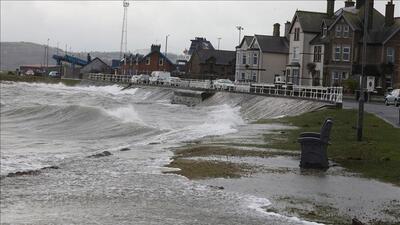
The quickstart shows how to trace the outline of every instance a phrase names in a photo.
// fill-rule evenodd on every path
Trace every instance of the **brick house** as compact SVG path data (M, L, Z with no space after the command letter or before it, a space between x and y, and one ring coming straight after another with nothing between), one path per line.
M347 81L354 80L357 84L360 79L362 59L362 52L364 28L364 11L367 9L368 16L367 59L365 70L365 74L375 81L375 86L384 89L391 87L399 87L400 77L399 67L400 47L400 20L394 17L394 11L395 7L392 1L387 2L385 16L374 8L374 0L369 1L369 5L367 7L364 0L357 0L356 3L351 0L347 0L344 7L335 12L334 16L323 19L320 28L320 32L315 38L310 41L310 54L313 73L321 74L323 78L322 81L324 86L343 86Z
M325 84L331 86L343 85L344 80L351 79L358 81L361 73L363 39L364 27L363 19L365 7L367 7L369 18L367 44L367 60L365 70L365 75L375 78L375 86L385 89L389 87L398 86L399 80L399 61L400 41L400 22L394 18L394 5L392 1L387 3L385 16L373 8L375 2L371 0L368 8L365 4L365 0L358 0L356 5L351 1L346 1L346 6L336 12L334 21L325 32L323 31L321 36L313 43L325 42L325 50L324 54L326 58L324 62L326 80Z
M165 55L160 52L161 46L159 45L151 45L151 52L144 56L140 55L133 55L125 57L121 61L120 65L122 74L150 74L154 71L165 71L172 72L175 68L174 63L169 60Z
M208 49L203 49L199 50L196 50L192 55L187 65L187 77L198 79L226 79L235 80L235 69L236 55L235 51L231 51Z

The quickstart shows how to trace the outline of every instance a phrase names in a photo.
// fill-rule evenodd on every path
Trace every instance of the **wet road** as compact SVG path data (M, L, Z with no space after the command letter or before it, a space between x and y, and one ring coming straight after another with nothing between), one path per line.
M400 108L398 107L392 106L394 105L387 106L382 103L366 103L364 107L365 107L365 111L372 113L379 117L383 119L387 122L391 124L395 127L400 128L399 121L400 117L399 119ZM343 101L343 108L346 109L354 109L358 108L358 102L354 101Z

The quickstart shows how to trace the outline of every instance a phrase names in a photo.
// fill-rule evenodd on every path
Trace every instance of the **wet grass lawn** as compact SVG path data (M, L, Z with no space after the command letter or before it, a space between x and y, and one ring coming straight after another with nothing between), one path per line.
M63 83L63 84L68 86L72 86L76 85L80 83L80 80L64 79L47 77L37 76L23 76L4 74L0 74L0 81L6 81L19 82L38 83L43 83L54 84Z
M328 155L330 159L338 163L342 166L350 170L361 174L366 177L373 178L400 186L400 129L394 127L372 114L366 113L364 117L364 134L362 142L356 142L356 136L357 110L329 109L325 109L320 111L310 112L299 116L289 117L273 120L261 120L256 123L280 123L287 124L299 127L299 129L278 131L275 135L265 135L266 147L289 150L299 151L300 146L297 142L297 138L301 132L319 132L320 129L325 119L330 117L335 121L331 133L331 144L328 148Z

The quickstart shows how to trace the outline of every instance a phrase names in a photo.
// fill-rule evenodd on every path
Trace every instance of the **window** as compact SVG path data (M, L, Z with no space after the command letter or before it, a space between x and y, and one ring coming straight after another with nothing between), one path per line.
M332 85L335 86L339 86L341 78L340 77L340 73L337 71L333 71L332 74Z
M164 59L162 57L159 61L159 65L163 65L164 63Z
M241 73L241 80L245 80L245 73Z
M245 65L246 63L246 56L247 55L243 54L242 59L242 64Z
M335 30L336 32L336 37L341 37L342 35L342 25L337 25Z
M300 32L300 28L295 28L294 31L294 41L299 41Z
M343 25L343 36L344 38L348 38L349 36L349 26L347 25Z
M327 35L328 28L325 26L323 28L323 37L326 37Z
M348 79L349 77L349 73L347 72L342 72L342 77L340 77L344 80Z
M317 72L316 70L313 78L313 86L320 86L320 79L321 73L318 69Z
M395 49L391 47L387 48L387 63L391 63L394 64L395 60Z
M293 69L293 84L298 85L299 85L299 69Z
M258 63L258 55L255 53L253 56L253 65L257 65Z
M148 56L146 59L146 65L150 65L150 58Z
M294 47L293 50L293 60L298 60L299 58L299 47Z
M257 77L255 72L253 72L252 75L252 79L255 83L257 81Z
M334 61L340 61L341 57L341 47L339 46L335 46L334 49L333 54L334 52L334 57L333 55Z
M342 58L343 61L350 61L350 47L343 47L343 51Z
M322 46L314 46L314 62L321 62L322 54Z

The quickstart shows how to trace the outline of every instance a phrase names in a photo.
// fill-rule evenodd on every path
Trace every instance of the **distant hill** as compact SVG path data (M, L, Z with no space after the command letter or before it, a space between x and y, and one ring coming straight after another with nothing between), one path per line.
M18 69L20 65L39 65L45 63L45 45L38 44L29 42L0 42L0 70L5 71ZM106 52L92 51L94 52L89 52L92 58L98 57L107 63L111 65L111 59L119 59L119 52ZM55 65L56 61L52 59L52 56L57 53L57 48L53 47L49 47L49 65ZM78 57L86 60L88 52L75 52L71 54ZM168 57L172 62L176 62L178 55L168 53ZM136 53L145 54L150 51L141 50L137 50L133 52ZM66 53L62 49L58 49L58 54L63 55Z

